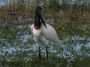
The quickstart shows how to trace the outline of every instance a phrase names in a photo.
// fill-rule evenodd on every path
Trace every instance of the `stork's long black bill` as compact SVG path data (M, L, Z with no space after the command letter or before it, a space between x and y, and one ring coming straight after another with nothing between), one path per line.
M42 22L45 27L47 28L46 24L44 23L46 22Z
M39 16L44 26L47 28L47 27L42 17L41 13L39 13Z

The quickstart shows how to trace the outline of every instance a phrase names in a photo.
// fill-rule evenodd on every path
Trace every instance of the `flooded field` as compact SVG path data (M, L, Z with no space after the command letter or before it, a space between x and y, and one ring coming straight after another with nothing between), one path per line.
M15 25L17 26L4 27L0 28L0 67L47 67L45 66L50 67L90 67L90 37L86 35L81 36L77 35L70 36L70 35L67 37L63 39L60 39L60 44L51 45L51 44L48 45L49 49L48 47L49 52L49 56L48 60L45 56L46 56L45 51L45 46L42 45L41 47L42 57L40 60L38 57L38 49L39 45L33 41L31 32L30 31L30 27L27 25Z
M90 0L0 0L0 67L90 67ZM35 9L37 5L42 7L42 13L44 19L46 23L52 24L56 31L60 40L60 43L58 44L49 44L48 47L48 60L46 57L46 50L45 45L42 44L40 47L41 47L41 52L42 56L40 60L38 54L39 54L39 50L38 48L40 44L38 44L33 40L33 36L30 30L30 25L27 24L32 24L35 19L34 13L35 15Z

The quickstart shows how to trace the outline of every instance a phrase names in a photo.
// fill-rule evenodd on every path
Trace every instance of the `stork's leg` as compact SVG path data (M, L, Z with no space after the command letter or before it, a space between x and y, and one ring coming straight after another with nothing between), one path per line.
M46 46L46 58L48 58L48 46Z
M40 60L41 58L41 50L39 45L39 55L38 53Z

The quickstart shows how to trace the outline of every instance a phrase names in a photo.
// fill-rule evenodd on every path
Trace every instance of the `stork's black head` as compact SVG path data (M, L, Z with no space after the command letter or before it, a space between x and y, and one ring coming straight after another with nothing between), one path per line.
M35 10L36 15L37 14L42 12L42 8L39 6L37 6Z
M35 15L34 24L36 25L40 25L43 24L46 28L46 25L42 17L42 8L39 6L37 6L35 10ZM42 21L42 22L41 23L41 21Z

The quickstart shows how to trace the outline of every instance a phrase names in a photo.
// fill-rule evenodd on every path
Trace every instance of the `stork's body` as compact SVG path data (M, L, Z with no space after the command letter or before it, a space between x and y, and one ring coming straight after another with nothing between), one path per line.
M39 30L37 30L34 28L34 24L31 25L31 29L35 39L33 40L37 41L39 39L41 42L46 43L44 42L48 41L56 43L59 43L59 39L55 30L51 25L46 23L47 28L43 27L45 26L43 24Z
M47 46L48 46L50 41L55 42L53 43L58 43L59 42L59 38L57 36L55 29L50 25L46 23L45 24L42 18L42 16L40 12L41 12L40 9L41 11L41 7L37 6L39 7L36 7L35 16L34 22L31 26L31 30L33 34L34 38L34 40L38 43L43 43L41 44L46 45L46 53L48 54L47 50ZM40 46L39 48L39 56L40 54ZM41 23L41 21L42 21L42 22ZM48 55L47 56L48 58Z

